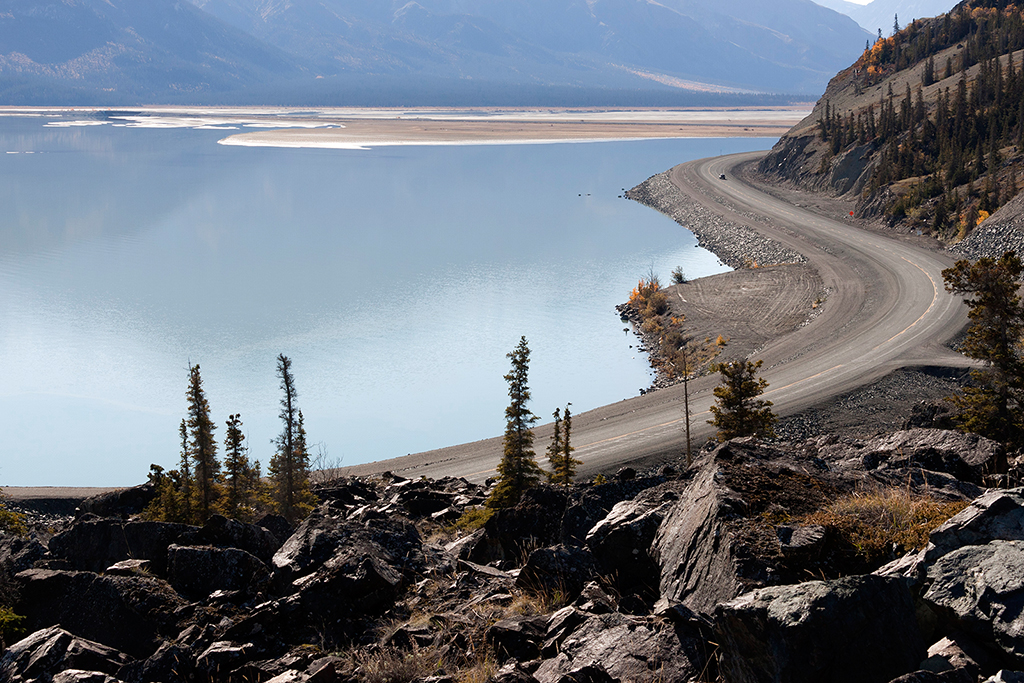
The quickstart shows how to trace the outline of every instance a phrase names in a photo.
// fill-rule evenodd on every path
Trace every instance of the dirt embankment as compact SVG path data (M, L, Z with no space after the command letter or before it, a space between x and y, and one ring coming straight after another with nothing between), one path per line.
M656 175L626 193L627 197L667 215L697 236L699 244L735 270L666 287L670 315L684 318L683 333L699 344L705 339L711 346L720 339L727 343L718 350L717 358L746 358L771 339L805 324L815 313L827 295L821 279L813 268L809 267L804 256L759 233L751 227L730 221L691 199L674 184L668 171ZM640 332L634 319L635 332L642 338L642 347L655 361L660 353L657 338ZM651 389L661 388L676 383L663 373L659 362L652 362L659 373ZM708 370L706 362L697 374ZM750 215L752 221L764 220Z

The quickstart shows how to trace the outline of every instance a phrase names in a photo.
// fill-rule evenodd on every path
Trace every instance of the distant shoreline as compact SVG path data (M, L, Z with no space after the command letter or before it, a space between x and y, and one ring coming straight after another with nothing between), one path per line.
M437 145L548 144L552 143L617 141L649 139L736 137L779 137L807 115L805 108L781 107L720 110L475 110L374 110L339 112L341 116L332 120L333 127L295 127L234 134L218 141L225 145L296 148L360 149L386 146ZM318 117L315 121L327 123L326 117Z

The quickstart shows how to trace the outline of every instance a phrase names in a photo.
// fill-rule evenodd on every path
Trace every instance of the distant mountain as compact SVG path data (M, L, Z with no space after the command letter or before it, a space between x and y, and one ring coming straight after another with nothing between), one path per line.
M53 94L41 97L40 104L63 99L66 93L117 92L123 101L156 99L180 93L228 93L240 88L293 78L303 73L301 65L292 57L188 4L170 0L121 0L116 4L102 0L0 0L0 92L27 88Z
M353 91L422 92L424 88L448 89L465 99L488 89L570 88L634 91L751 92L818 96L834 73L857 57L870 36L849 18L805 0L538 0L191 0L191 4L172 0L0 0L0 102L71 100L89 96L128 103L139 101L289 101L324 104L350 103Z
M898 16L901 29L915 19L935 17L948 12L956 5L958 0L874 0L864 6L844 0L815 0L818 4L849 16L864 28L874 34L881 28L884 37L891 36L894 23L894 19Z

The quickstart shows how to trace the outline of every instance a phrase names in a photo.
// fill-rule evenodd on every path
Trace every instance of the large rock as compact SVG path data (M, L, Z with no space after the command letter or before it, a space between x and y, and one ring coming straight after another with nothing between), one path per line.
M26 627L32 631L58 625L79 637L95 641L140 658L146 657L154 651L168 633L177 633L177 618L174 613L186 604L165 581L146 577L102 576L89 572L59 571L32 568L15 576L22 590L14 611L26 617Z
M562 519L560 539L561 544L576 545L583 545L589 533L596 524L608 516L616 504L633 499L643 492L665 483L667 478L659 476L639 478L624 481L616 480L598 485L575 487L570 489L566 508Z
M984 474L999 468L1005 468L1006 462L1005 450L999 443L977 435L939 429L909 429L878 437L865 443L861 451L862 461L866 469L919 467L928 470L949 473L961 480L982 485Z
M195 528L188 525L149 521L126 522L116 519L84 518L51 539L48 546L51 556L67 561L77 570L95 572L101 572L111 565L126 559L142 559L149 560L154 571L161 576L166 574L167 548Z
M589 667L601 667L611 678L626 681L643 681L648 680L681 681L691 680L703 670L707 651L704 642L690 634L677 632L670 624L658 620L630 617L617 612L590 617L558 643L558 654L542 663L533 676L541 683L557 683L566 677Z
M42 558L46 551L45 547L37 540L9 534L0 534L0 574L14 575L21 571L31 568L34 562Z
M681 498L667 508L652 545L653 558L660 568L659 586L662 597L685 605L694 611L710 614L718 603L732 599L740 592L741 585L733 552L731 537L725 521L743 512L744 504L741 498L721 484L718 458L730 444L723 444L699 471Z
M543 548L533 551L516 579L516 585L526 590L554 595L560 595L566 600L573 600L578 596L586 584L597 577L598 568L594 558L588 550L572 546L559 545L548 548Z
M140 514L156 495L154 484L148 483L133 487L96 495L85 499L78 506L79 515L91 514L101 517L114 517L126 519L134 515Z
M1007 490L992 490L972 501L969 506L934 530L929 537L929 545L924 554L925 561L930 563L952 551L970 545L984 545L994 540L1024 540L1024 487Z
M422 566L423 560L421 539L414 526L402 519L365 512L360 518L348 519L345 510L330 502L322 504L307 517L274 556L272 561L276 579L281 589L287 591L287 586L318 571L330 561L332 573L356 557L374 557L379 559L381 564L411 570Z
M923 596L924 601L951 622L953 626L971 634L983 642L995 643L1017 665L1024 665L1024 545L1024 541L1009 541L995 540L983 546L966 546L948 553L933 563L927 570L928 589Z
M186 546L172 545L168 550L168 582L181 594L192 599L203 600L216 590L235 591L244 591L248 594L254 594L269 584L271 573L261 560L247 552L236 548L218 548L210 546Z
M214 515L209 518L204 526L183 537L179 543L185 545L206 545L240 549L254 556L266 564L272 561L273 556L282 544L270 530L258 525L245 523L219 515Z
M587 544L598 561L604 573L613 578L620 592L657 595L660 578L659 568L650 552L659 528L668 512L680 497L679 492L671 485L664 485L644 491L634 499L615 504L608 515L594 526L586 537Z
M59 673L53 677L52 683L123 683L118 679L113 677L102 672L77 669L69 669Z
M719 606L715 611L715 624L720 646L720 674L727 683L755 683L783 681L794 683L829 681L833 683L885 683L903 674L916 670L926 652L915 614L914 602L905 580L870 576L854 576L827 582L813 581L802 584L758 589Z
M567 502L567 493L560 487L541 485L527 490L518 504L514 507L497 510L484 526L486 532L485 541L477 545L470 559L481 564L497 561L503 562L506 568L523 566L533 548L548 546L558 543L561 533L561 518Z
M548 620L545 616L535 616L500 620L488 628L485 635L485 642L495 654L500 664L512 659L518 661L525 661L534 659L539 656Z
M113 675L130 660L128 656L112 648L78 637L59 627L55 626L37 631L9 647L0 659L0 680L10 683L49 682L57 674L68 669L77 669Z

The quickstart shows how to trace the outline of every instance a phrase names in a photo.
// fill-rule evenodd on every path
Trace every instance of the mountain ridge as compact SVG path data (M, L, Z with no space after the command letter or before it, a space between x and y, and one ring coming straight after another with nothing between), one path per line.
M560 0L554 3L537 0L429 0L377 3L336 0L194 0L190 2L123 0L104 2L100 0L1 0L0 5L0 103L39 104L85 97L81 104L156 102L206 104L257 103L351 104L352 92L390 93L396 104L418 104L402 93L419 93L424 82L464 103L487 99L488 93L548 91L606 93L646 93L671 103L708 97L707 92L817 94L834 72L856 55L867 35L849 18L805 0L783 0L770 11L749 0L713 6L691 0Z
M1024 119L1017 105L1024 96L1024 10L1012 3L971 0L960 3L952 12L934 19L919 20L889 39L881 40L833 79L810 115L784 136L758 167L765 177L856 200L858 216L883 218L895 229L932 235L950 245L962 239L1020 192L1019 175L1024 172Z

